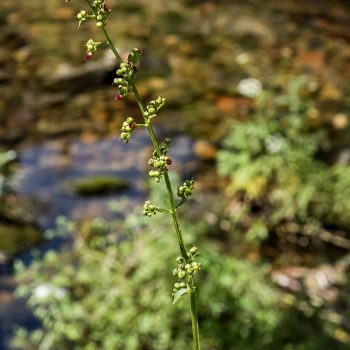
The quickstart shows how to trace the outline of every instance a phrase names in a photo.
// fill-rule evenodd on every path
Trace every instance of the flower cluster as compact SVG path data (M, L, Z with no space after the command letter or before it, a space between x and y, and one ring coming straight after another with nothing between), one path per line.
M159 182L163 174L167 169L167 165L168 165L172 164L172 160L168 157L163 155L158 158L158 157L154 155L148 162L148 164L152 165L153 167L157 169L158 170L152 170L149 172L149 176L154 178L156 182Z
M150 202L151 201L146 201L143 207L144 208L143 213L143 215L150 217L153 215L155 215L158 210L159 209Z
M77 15L78 16L76 16L79 21L79 27L85 22L89 19L94 18L94 15L92 15L88 14L85 10L80 11Z
M95 0L93 3L92 8L93 8L96 15L96 22L97 20L96 26L99 28L101 28L105 26L106 24L106 20L110 12L110 10L106 4L104 0Z
M86 56L84 60L87 60L91 58L97 50L98 48L102 43L100 42L96 42L91 39L89 39L86 43L85 45L87 50Z
M162 155L167 155L168 152L171 146L171 140L170 138L166 138L159 146L160 151ZM156 153L156 152L154 152L153 154L155 157ZM168 164L168 165L172 165L170 164L172 163Z
M182 185L178 187L177 196L183 199L184 200L191 196L192 192L192 191L194 188L194 180L192 179L190 180L186 180Z
M117 100L121 99L127 95L131 89L131 84L135 79L135 75L137 70L135 66L138 60L138 59L142 52L140 49L134 48L130 53L128 57L128 63L124 62L120 64L120 68L116 72L117 76L118 77L114 79L113 83L118 86L119 91L115 98Z
M104 27L106 24L106 20L110 12L110 10L107 5L106 5L104 0L95 0L91 6L93 10L91 14L89 14L85 11L84 10L80 11L77 15L77 19L79 20L79 27L89 19L95 18L97 27L100 28Z
M176 261L178 265L178 268L174 269L173 274L177 276L180 279L185 281L179 283L175 283L172 295L173 297L177 291L182 288L191 288L190 283L192 276L196 273L202 268L202 264L193 260L199 255L197 247L192 247L187 254L187 261L182 257L177 257Z
M158 97L155 101L153 100L151 101L147 107L147 111L143 114L145 118L147 118L149 121L156 117L156 114L165 103L165 98Z
M130 137L132 130L136 128L136 123L135 123L133 118L129 117L128 117L126 121L123 122L121 130L122 132L120 138L124 140L125 143L128 143L130 139Z
M152 170L149 172L149 176L154 178L156 182L160 182L160 180L162 176L167 170L167 166L172 164L172 162L171 158L167 156L167 154L170 148L171 142L171 141L168 137L164 142L159 145L159 148L162 155L158 157L158 155L156 151L153 152L153 156L152 157L148 162L149 165L153 166L156 170Z

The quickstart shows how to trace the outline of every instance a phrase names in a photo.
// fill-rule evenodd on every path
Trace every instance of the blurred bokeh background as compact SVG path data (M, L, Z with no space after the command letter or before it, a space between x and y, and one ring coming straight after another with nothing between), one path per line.
M181 208L180 215L185 241L189 246L195 242L200 250L203 269L197 277L202 350L310 350L350 348L350 124L350 5L348 0L294 0L200 1L133 0L123 1L109 0L110 13L107 30L125 60L132 47L143 49L137 82L141 97L146 103L160 95L168 100L154 123L158 138L172 137L173 181L177 183L194 176L197 187L190 203ZM186 299L171 307L172 272L178 252L170 220L165 214L148 219L142 216L142 204L150 197L155 204L164 201L164 186L149 182L147 161L152 151L148 135L142 130L135 131L128 146L119 141L121 123L129 116L142 120L133 97L115 102L116 87L111 85L118 65L106 46L85 63L84 43L89 39L104 40L92 22L77 28L76 14L87 6L83 0L72 0L68 5L62 0L1 0L0 10L0 349L47 350L83 349L90 350L177 350L190 348L191 330Z

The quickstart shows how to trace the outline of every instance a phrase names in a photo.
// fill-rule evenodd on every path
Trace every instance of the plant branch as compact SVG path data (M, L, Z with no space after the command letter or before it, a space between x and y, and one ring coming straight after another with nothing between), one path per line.
M164 173L164 178L167 190L170 207L170 213L171 213L180 251L182 256L187 263L188 258L180 228L177 212L177 208L174 201L174 195L167 170ZM198 317L197 312L196 293L192 276L191 278L190 284L192 289L190 295L191 313L193 340L193 350L200 350L199 337ZM130 82L131 88L139 108L143 117L156 153L159 157L162 155L153 129L151 124L144 115L145 110L139 94L134 82ZM122 63L122 59L111 40L104 26L102 26L101 29L109 46L119 63ZM94 15L96 14L89 0L85 0ZM183 204L181 200L180 205Z

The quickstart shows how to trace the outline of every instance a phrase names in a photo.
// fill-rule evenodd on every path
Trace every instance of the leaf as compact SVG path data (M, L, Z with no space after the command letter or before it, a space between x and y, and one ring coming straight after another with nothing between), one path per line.
M180 298L191 291L189 287L185 287L187 288L180 288L174 295L173 305L180 300Z

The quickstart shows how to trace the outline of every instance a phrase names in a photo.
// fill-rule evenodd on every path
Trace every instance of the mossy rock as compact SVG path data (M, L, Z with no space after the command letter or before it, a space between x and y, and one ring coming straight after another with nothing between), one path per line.
M0 251L9 256L14 256L23 251L34 246L43 240L43 235L41 231L35 225L29 224L20 224L8 223L0 222Z
M100 175L96 176L91 176L78 178L68 181L64 184L64 188L68 191L76 195L86 196L101 195L105 195L111 193L120 192L128 187L128 183L118 177L114 176L109 176Z

